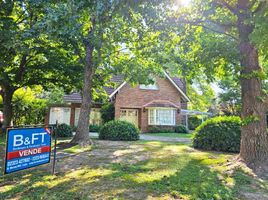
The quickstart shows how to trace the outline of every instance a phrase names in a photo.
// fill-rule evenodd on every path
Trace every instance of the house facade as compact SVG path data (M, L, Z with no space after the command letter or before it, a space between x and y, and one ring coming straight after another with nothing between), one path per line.
M132 86L126 82L124 82L122 76L114 76L111 81L117 84L115 88L104 87L105 90L109 96L110 102L114 103L115 111L115 119L128 121L132 123L142 131L140 132L149 132L150 127L157 126L168 128L171 128L178 124L181 124L183 119L181 113L181 109L186 109L189 99L186 94L186 87L185 83L182 79L175 77L170 77L166 72L163 77L155 79L154 84L146 85L140 85ZM63 96L66 104L64 107L56 106L50 108L50 110L47 121L52 124L57 120L61 123L66 123L72 125L77 125L80 111L81 99L81 95L78 93ZM92 107L90 119L90 124L101 124L101 117L100 112L101 104L95 104Z

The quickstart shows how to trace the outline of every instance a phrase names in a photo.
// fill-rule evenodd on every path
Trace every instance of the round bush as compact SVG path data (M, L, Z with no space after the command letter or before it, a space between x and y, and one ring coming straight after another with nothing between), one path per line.
M181 125L177 125L175 128L175 132L178 133L188 133L188 131L186 127L187 126Z
M124 121L113 120L113 121L108 122L101 127L99 134L99 139L110 140L116 140L131 141L138 140L139 138L139 130L132 124L128 122Z
M235 116L230 116L232 117L218 117L212 118L207 120L198 127L197 128L194 134L193 143L194 148L198 148L206 150L211 150L231 152L239 152L240 148L241 126L241 122L240 118Z
M73 129L72 127L68 125L63 123L64 124L59 124L57 128L55 128L55 132L57 135L57 137L71 137L73 136L72 131L73 133Z

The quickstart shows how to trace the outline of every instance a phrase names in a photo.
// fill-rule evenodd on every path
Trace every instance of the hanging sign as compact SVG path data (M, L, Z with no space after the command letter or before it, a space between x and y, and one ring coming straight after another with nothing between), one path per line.
M26 169L40 165L45 164L50 162L51 140L50 129L48 128L38 127L40 128L25 128L7 129L7 140L6 151L5 168L4 173L7 174L18 171Z

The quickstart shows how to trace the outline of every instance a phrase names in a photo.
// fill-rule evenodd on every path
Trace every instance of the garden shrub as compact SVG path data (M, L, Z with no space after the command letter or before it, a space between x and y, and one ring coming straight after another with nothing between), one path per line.
M110 103L103 105L100 110L101 116L103 123L106 123L110 121L114 120L115 111L114 104Z
M68 125L63 123L64 124L59 124L57 128L55 128L55 132L57 135L57 137L71 137L73 136L72 131L73 133L73 129L72 127Z
M102 126L98 125L94 124L96 125L92 124L90 125L89 126L89 131L92 132L99 132L101 127Z
M175 131L175 128L173 126L169 127L163 126L149 126L148 129L148 133L171 133Z
M72 130L72 132L76 132L77 128L77 126L71 126Z
M241 126L241 121L239 117L233 116L227 116L229 117L223 116L225 117L215 117L207 120L198 127L197 128L194 134L193 143L194 148L198 148L206 150L211 150L231 152L239 152L240 148Z
M134 125L130 123L125 121L114 120L104 124L101 128L99 134L99 139L110 140L116 140L131 141L138 140L139 138L139 131Z
M200 117L196 116L189 116L188 118L189 130L195 130L200 124L201 126L202 120Z
M178 124L175 128L175 132L178 133L188 133L188 131L186 127L187 126L185 126L181 124L179 126Z

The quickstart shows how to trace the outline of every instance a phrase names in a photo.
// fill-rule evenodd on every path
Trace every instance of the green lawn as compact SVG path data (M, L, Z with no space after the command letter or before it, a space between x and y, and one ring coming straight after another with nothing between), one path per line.
M5 135L1 134L0 135L0 146L4 146L6 141L6 139Z
M268 181L255 178L249 175L247 171L242 167L233 168L231 171L226 164L228 160L232 160L235 155L229 154L224 154L194 150L190 146L177 143L171 143L151 141L123 142L101 141L95 140L95 146L92 151L84 152L74 157L61 160L57 164L57 176L52 176L49 171L50 167L49 165L8 175L0 178L0 199L25 199L29 200L34 199L95 199L155 199L162 200L174 199L195 200L224 199L228 200L235 199L245 199L240 196L245 192L253 194L263 194L268 193Z
M161 136L165 137L180 138L191 138L193 134L189 133L188 134L182 133L148 133L148 135L153 136Z

